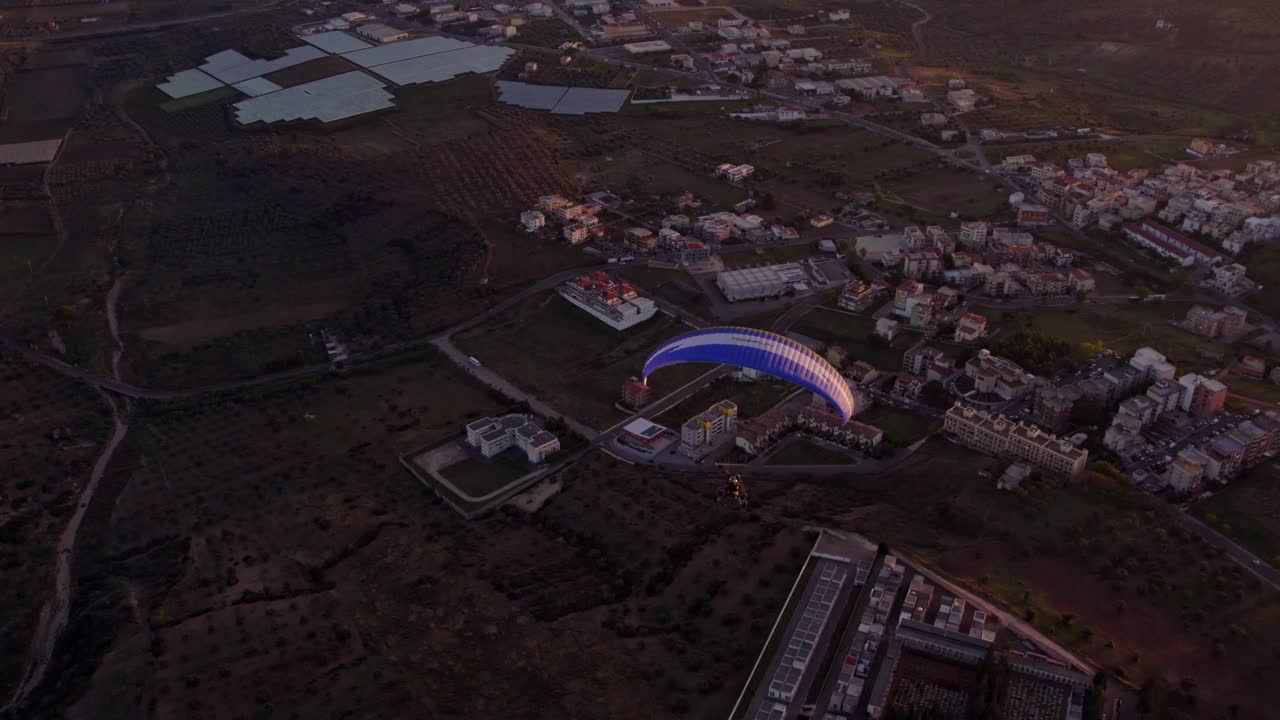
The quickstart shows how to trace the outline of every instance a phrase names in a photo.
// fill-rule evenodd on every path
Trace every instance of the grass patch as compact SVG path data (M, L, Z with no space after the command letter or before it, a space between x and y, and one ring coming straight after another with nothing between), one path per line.
M676 429L691 417L704 411L717 402L726 399L737 403L740 419L758 416L776 405L797 390L798 386L776 379L765 377L753 382L738 382L726 377L704 388L658 416L653 421Z
M0 239L0 297L6 297L29 280L33 272L39 269L57 246L57 239L51 236L31 235L14 235Z
M565 42L575 42L583 40L572 27L557 18L548 18L528 22L518 29L517 42L528 45L550 48L557 48Z
M1109 348L1122 355L1129 354L1142 346L1150 346L1165 354L1181 371L1206 370L1222 367L1223 359L1219 357L1228 349L1218 343L1169 324L1173 320L1183 320L1192 303L1166 303L1111 305L1085 305L1072 308L1043 308L1027 311L1011 312L989 307L979 307L976 311L987 316L1000 331L1000 338L1026 325L1049 336L1061 338L1076 346L1083 342L1101 340Z
M1240 262L1248 267L1249 276L1264 287L1274 288L1280 286L1280 247L1270 243L1252 244L1245 252ZM1248 304L1268 314L1274 315L1280 312L1280 293L1263 291L1254 294L1245 299Z
M1225 488L1216 492L1213 497L1195 504L1192 511L1200 519L1248 548L1265 561L1280 567L1280 469L1273 461L1253 468Z
M851 360L862 360L870 363L878 368L895 370L901 367L902 353L918 340L919 336L913 333L902 333L891 343L872 342L868 338L873 335L876 321L870 317L856 316L825 307L817 307L792 327L792 331L832 344L839 345L849 352Z
M622 417L613 404L620 398L621 383L629 376L638 375L649 351L661 341L687 331L688 327L661 313L641 324L624 331L617 331L569 303L552 290L479 326L454 338L463 350L535 396L545 400L561 412L594 427L603 428Z
M229 86L224 86L201 93L160 103L159 108L168 113L174 113L190 109L226 102L239 96L239 91Z
M815 255L815 250L813 246L806 244L759 248L746 252L722 253L721 258L726 269L731 269L752 266L797 262Z
M1269 382L1243 377L1236 375L1232 375L1224 380L1228 385L1231 392L1253 399L1269 402L1280 403L1280 386Z
M941 421L919 415L887 406L879 406L855 418L859 421L879 428L884 432L885 442L893 446L902 447L916 441L941 427Z
M504 488L532 471L521 454L513 450L507 450L488 460L470 457L443 469L441 474L465 493L474 497L480 497Z

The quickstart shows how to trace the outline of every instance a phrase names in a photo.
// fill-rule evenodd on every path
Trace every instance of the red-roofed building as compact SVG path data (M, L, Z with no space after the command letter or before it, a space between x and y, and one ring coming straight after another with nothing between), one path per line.
M987 322L985 317L974 313L967 313L962 315L956 326L954 337L954 341L960 343L975 342L985 335Z
M1071 289L1076 292L1092 292L1096 287L1096 283L1094 277L1087 271L1081 268L1074 268L1069 275L1069 281Z
M623 403L633 408L638 408L646 406L652 401L655 394L654 388L646 384L634 376L623 382L622 393L622 399Z
M1140 223L1129 223L1124 226L1124 235L1130 240L1150 249L1163 256L1171 258L1185 266L1189 266L1197 262L1209 264L1220 261L1224 256L1219 252L1198 241L1155 221L1147 220Z

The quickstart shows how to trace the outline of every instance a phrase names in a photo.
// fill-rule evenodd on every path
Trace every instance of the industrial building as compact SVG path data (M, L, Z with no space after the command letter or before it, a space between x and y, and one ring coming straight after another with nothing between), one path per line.
M513 446L523 451L530 463L539 463L560 449L560 444L555 435L545 430L532 421L531 417L523 414L511 414L497 418L482 418L466 425L466 442L473 447L478 449L483 457L490 458Z
M567 300L616 330L625 330L653 317L657 311L657 305L648 298L639 296L630 284L615 280L601 270L574 279L558 287L559 294Z
M786 293L790 286L787 280L775 265L719 272L716 277L716 285L730 302L778 297Z

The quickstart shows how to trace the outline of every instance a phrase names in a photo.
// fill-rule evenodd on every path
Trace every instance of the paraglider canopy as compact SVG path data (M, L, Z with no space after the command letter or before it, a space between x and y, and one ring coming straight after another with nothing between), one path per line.
M802 344L779 334L751 328L731 327L713 327L688 333L673 339L658 348L645 363L643 373L646 380L653 371L669 365L693 362L724 363L753 369L795 383L820 395L839 411L846 422L853 416L854 400L848 384L838 371L820 355Z

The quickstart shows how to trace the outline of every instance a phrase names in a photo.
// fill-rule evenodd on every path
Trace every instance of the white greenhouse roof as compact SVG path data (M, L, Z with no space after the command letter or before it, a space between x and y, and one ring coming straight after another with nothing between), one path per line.
M385 44L355 51L343 53L343 57L363 67L368 68L432 54L475 46L473 44L448 38L433 36Z
M372 45L347 33L338 31L311 34L300 37L303 41L329 53L345 53L372 47Z
M504 103L532 109L548 110L552 113L578 115L597 112L618 112L629 97L630 91L574 87L533 85L519 82L498 81L497 86L499 100Z
M374 67L372 71L398 85L406 85L444 81L465 73L486 73L498 70L515 51L508 48L491 46L471 46L455 50L430 54Z
M236 119L240 124L265 123L314 119L323 122L330 122L382 109L394 107L393 96L383 88L386 84L358 70L289 88L234 104Z
M255 97L282 90L282 86L276 84L262 77L257 77L234 84L232 87L251 97Z
M198 68L225 83L235 83L267 74L327 56L321 49L308 45L298 47L287 49L282 57L271 60L250 60L236 51L226 51L206 58L206 63ZM236 61L237 56L242 62Z
M618 112L629 97L630 91L572 87L552 110L553 113L579 115L596 112L606 112L611 113Z
M61 139L50 139L49 140L4 144L0 145L0 165L18 165L51 162L56 155L61 143Z
M191 96L225 86L222 82L197 69L189 69L174 74L168 77L166 81L155 86L170 97L176 99Z
M525 108L541 110L551 110L561 99L569 88L563 86L535 85L521 82L505 81L500 80L496 84L499 100L503 103Z

